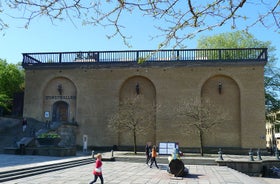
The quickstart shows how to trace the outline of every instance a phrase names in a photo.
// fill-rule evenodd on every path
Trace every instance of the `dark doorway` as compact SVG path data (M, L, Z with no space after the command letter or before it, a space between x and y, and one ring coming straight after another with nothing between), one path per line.
M57 101L59 102L55 102L53 105L52 121L62 122L63 121L68 121L68 105L67 103L62 101Z

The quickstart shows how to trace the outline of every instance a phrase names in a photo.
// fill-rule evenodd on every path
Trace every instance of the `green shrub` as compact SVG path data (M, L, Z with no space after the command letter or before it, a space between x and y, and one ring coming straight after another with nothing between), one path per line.
M46 132L48 133L43 133L37 136L37 138L60 138L60 135L55 132Z

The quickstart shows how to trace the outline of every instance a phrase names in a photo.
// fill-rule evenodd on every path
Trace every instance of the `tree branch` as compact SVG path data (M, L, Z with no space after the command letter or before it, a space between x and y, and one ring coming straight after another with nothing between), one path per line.
M25 27L29 26L33 19L43 16L48 17L53 24L57 20L62 20L69 19L74 25L75 19L80 19L84 24L95 25L99 25L113 28L113 33L106 36L110 38L118 36L124 41L124 44L130 47L129 40L131 37L124 32L125 26L121 24L122 18L135 12L139 15L151 17L154 21L155 26L161 33L152 36L152 38L162 38L159 48L167 46L172 42L173 48L186 46L185 40L190 39L203 32L221 27L232 21L232 28L238 28L238 26L244 26L245 21L245 29L249 29L257 24L261 24L265 27L269 28L273 27L277 32L280 27L280 15L279 9L280 1L265 5L263 1L251 3L246 0L234 1L235 0L226 1L222 0L196 1L189 0L183 1L176 0L172 1L165 0L161 1L155 0L139 1L119 0L114 4L110 1L96 0L89 4L80 0L46 0L42 1L30 0L8 0L4 2L12 9L16 9L22 12L22 17L16 17L14 18L26 20ZM251 17L252 22L247 21L246 13L240 15L237 11L245 6L252 9L258 6L271 7L257 17ZM8 27L3 18L0 22L0 30Z

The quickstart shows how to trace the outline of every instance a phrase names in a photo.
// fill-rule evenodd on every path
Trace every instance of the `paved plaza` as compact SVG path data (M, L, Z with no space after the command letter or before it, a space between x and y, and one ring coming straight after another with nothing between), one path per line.
M187 177L181 178L175 178L166 171L168 165L159 162L158 164L160 168L158 170L156 167L150 168L144 163L139 162L119 161L103 161L103 169L104 183L109 184L273 184L280 184L280 179L276 178L267 178L251 177L227 167L208 165L186 165L190 173ZM62 184L88 184L93 178L92 172L94 164L88 164L81 166L72 168L24 178L3 183L18 184L39 184L43 183ZM0 171L5 171L24 168L33 166L37 166L66 161L84 158L89 158L89 156L80 156L64 158L58 157L35 156L21 155L8 155L2 154L0 157L1 164ZM100 183L99 179L96 183Z

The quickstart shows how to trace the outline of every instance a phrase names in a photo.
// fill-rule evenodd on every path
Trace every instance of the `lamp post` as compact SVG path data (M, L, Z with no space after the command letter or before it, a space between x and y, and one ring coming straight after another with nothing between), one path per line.
M222 92L222 86L223 88L222 82L219 82L218 85L218 89L220 95Z
M140 86L138 82L137 83L135 87L136 93L138 96L140 93Z
M60 95L62 95L63 90L62 85L63 84L58 84L57 89Z

